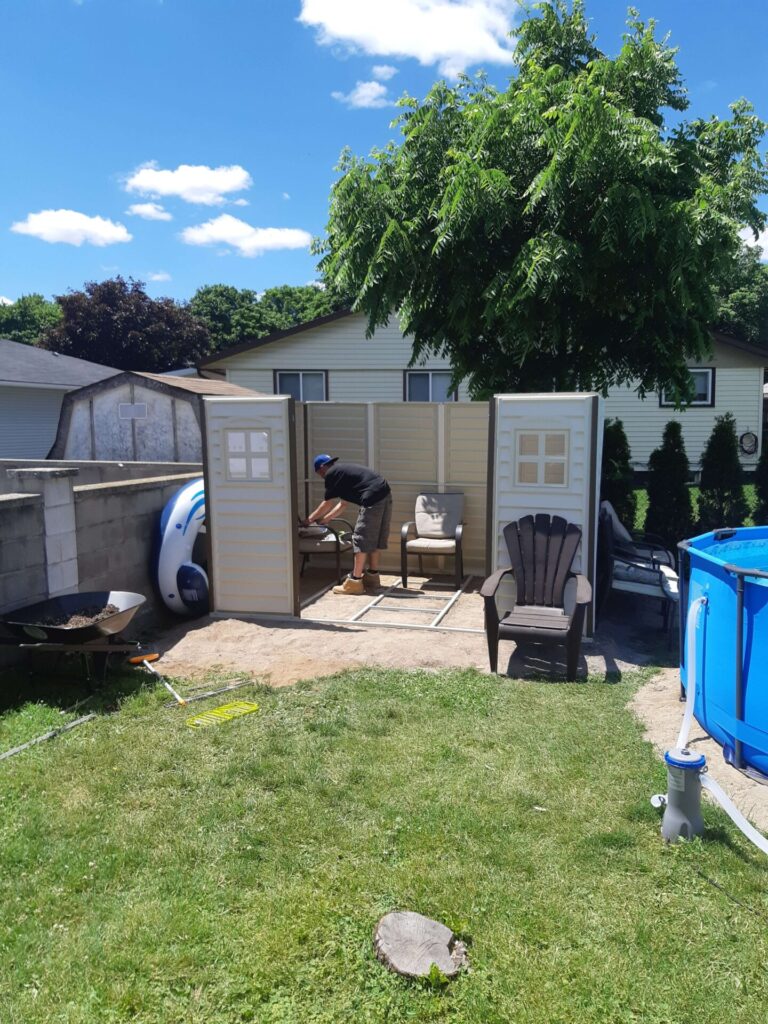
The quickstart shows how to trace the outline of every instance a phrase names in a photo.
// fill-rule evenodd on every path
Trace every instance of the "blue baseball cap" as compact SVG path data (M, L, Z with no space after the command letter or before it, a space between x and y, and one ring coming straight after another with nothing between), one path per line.
M314 471L317 472L324 466L328 466L338 461L338 457L333 457L328 454L319 454L314 459Z

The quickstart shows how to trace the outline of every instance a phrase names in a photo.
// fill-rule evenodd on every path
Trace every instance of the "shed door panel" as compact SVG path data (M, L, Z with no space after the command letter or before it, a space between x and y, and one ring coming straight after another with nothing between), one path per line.
M297 614L298 601L296 535L295 452L293 438L293 404L290 398L241 399L237 398L206 398L204 402L206 425L206 503L211 542L213 609L216 613L249 614ZM267 459L269 479L261 479Z

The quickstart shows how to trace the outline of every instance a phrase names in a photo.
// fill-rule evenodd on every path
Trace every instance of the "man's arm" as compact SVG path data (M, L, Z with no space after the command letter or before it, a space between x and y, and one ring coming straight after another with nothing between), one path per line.
M326 518L331 518L330 513L337 514L344 506L346 502L338 501L334 498L324 500L307 518L304 525L309 525L315 522L319 522Z

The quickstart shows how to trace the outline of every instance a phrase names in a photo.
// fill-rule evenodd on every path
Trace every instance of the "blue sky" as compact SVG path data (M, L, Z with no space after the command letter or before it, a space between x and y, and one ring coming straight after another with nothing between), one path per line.
M308 238L323 232L334 165L345 144L361 155L395 137L392 101L406 91L421 97L437 78L483 67L500 87L512 72L507 35L518 16L515 0L0 0L0 113L4 132L0 167L0 296L13 300L33 290L51 296L118 273L146 280L149 294L189 298L200 285L221 282L259 290L277 284L303 284L315 278L315 260L308 251ZM642 17L653 17L680 48L679 62L691 95L690 116L727 115L729 102L745 95L768 120L768 78L765 68L768 10L767 0L741 0L728 6L713 0L636 0ZM612 54L619 46L627 6L619 0L587 0L587 12L601 48Z

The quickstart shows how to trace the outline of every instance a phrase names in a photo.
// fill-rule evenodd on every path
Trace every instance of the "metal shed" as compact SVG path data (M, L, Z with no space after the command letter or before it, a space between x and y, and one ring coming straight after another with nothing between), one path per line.
M126 371L103 381L81 388L66 395L61 410L56 440L48 455L50 459L127 461L202 462L201 424L203 396L237 397L253 396L253 392L231 383L203 378Z

